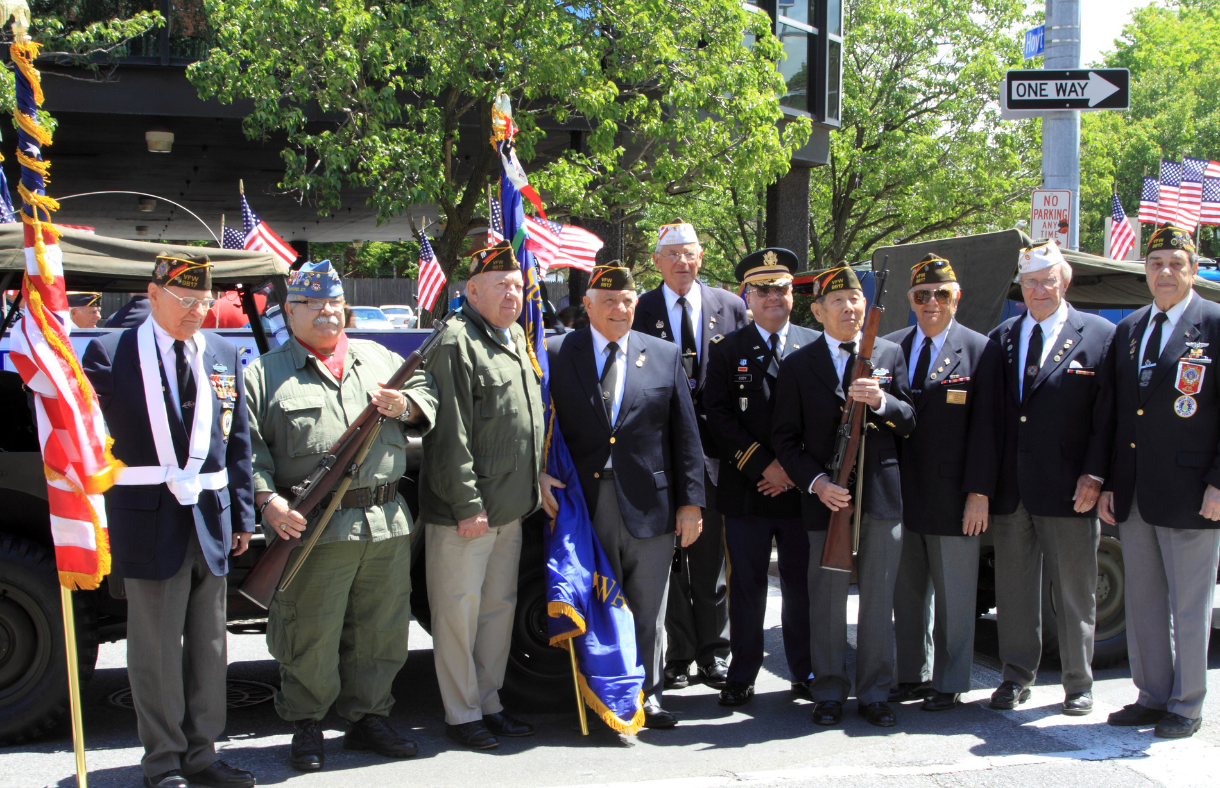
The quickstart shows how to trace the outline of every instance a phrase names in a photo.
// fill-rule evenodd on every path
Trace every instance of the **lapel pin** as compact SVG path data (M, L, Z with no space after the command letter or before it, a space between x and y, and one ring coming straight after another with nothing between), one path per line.
M660 329L664 327L664 323L661 319L656 322L656 328Z
M667 335L665 331L662 331L660 337L663 339L667 338Z
M644 353L641 353L636 362L636 367L639 368L644 365L645 355Z
M746 366L747 364L747 359L742 357L739 361L739 366Z
M793 349L799 349L800 347L800 345L796 343L793 344Z

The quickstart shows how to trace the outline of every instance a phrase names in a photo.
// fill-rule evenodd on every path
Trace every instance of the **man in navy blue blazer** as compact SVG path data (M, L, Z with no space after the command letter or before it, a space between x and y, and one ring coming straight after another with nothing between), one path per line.
M681 550L670 587L666 618L667 643L665 675L667 689L688 687L690 662L696 662L699 678L712 687L723 688L728 677L729 625L724 546L724 522L716 504L720 452L708 424L704 395L711 337L728 334L748 325L744 300L732 293L705 285L697 280L703 252L693 225L678 220L659 228L653 261L665 281L639 297L632 329L673 343L680 349L683 368L696 414L704 459L706 500L702 514L706 536L690 548Z
M228 557L245 552L254 526L251 449L238 349L220 336L198 331L211 304L211 264L206 256L158 256L148 290L151 317L137 327L91 341L81 364L96 391L112 438L114 457L127 466L106 498L114 572L123 577L128 603L128 670L143 755L144 785L150 788L185 788L188 784L242 788L256 784L252 773L231 767L218 759L214 744L225 728L227 664L225 610Z
M638 651L646 673L643 687L646 728L671 728L677 720L661 708L663 631L675 535L683 548L701 538L704 470L693 405L678 349L671 343L629 330L637 298L629 269L602 265L593 270L585 303L591 326L549 340L550 391L560 427L574 462L596 534L618 578L634 618ZM541 479L544 509L553 516L557 505L550 489L557 482L546 475Z

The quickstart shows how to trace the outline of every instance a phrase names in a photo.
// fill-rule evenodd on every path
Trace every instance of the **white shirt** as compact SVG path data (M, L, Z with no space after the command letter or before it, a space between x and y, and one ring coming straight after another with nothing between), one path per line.
M701 351L702 346L701 307L701 289L699 283L695 282L685 296L691 317L696 355L696 367L699 361L698 355ZM677 300L680 296L666 285L662 285L662 290L665 300L669 323L674 335L671 339L681 348L682 313L682 307L677 304Z
M610 420L612 431L614 425L617 421L622 401L626 371L627 348L629 333L617 340L619 348L616 354L616 358L618 365ZM590 325L590 329L594 344L594 356L597 373L600 381L608 357L607 348L610 341ZM612 457L608 457L605 467L612 467Z
M918 325L913 340L911 357L908 372L910 385L914 388L916 384L914 377L915 369L922 351L926 335ZM937 335L931 338L932 343L930 367L935 364L941 353L949 330L953 326L955 321L951 319L949 325Z
M1162 327L1160 348L1156 351L1158 359L1168 342L1182 315L1193 297L1193 290L1191 290L1184 299L1165 312L1166 320ZM1151 334L1155 327L1154 317L1163 311L1153 303L1149 316L1149 320L1141 341L1139 354L1137 358L1142 362Z
M169 390L173 404L180 409L181 407L177 385L177 361L173 345L175 341L155 320L152 320L155 340L164 370ZM196 350L196 343L192 336L185 341L185 353L188 365ZM199 381L195 381L198 391Z
M781 358L786 344L786 339L790 324L790 322L786 322L776 333L778 337L777 346L778 352ZM755 323L755 327L762 338L765 345L769 348L770 344L771 333L761 327L759 324Z
M1025 375L1024 371L1027 367L1027 357L1029 341L1032 335L1034 325L1041 325L1042 337L1042 350L1041 357L1037 362L1039 369L1056 346L1058 336L1068 316L1068 306L1066 301L1062 301L1057 311L1043 321L1035 323L1031 314L1027 312L1021 323L1021 331L1019 341L1019 373L1018 378L1019 388L1022 398Z

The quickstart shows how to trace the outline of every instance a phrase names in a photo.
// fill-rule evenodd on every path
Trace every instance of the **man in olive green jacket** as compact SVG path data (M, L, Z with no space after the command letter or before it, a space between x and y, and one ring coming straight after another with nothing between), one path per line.
M268 614L268 648L280 664L281 686L274 699L278 714L295 725L289 764L299 771L316 771L324 765L322 721L332 703L349 724L343 745L348 749L371 750L387 757L415 756L417 744L396 734L385 720L394 704L390 685L407 658L410 611L411 514L396 489L406 469L407 437L429 431L436 413L435 390L426 374L420 371L399 390L384 388L404 360L377 343L346 338L341 322L344 303L341 283L327 262L308 263L290 280L286 313L295 337L252 363L245 372L253 461L255 499L268 539L313 533L327 500L314 513L290 510L291 487L304 479L371 400L386 419L357 476L291 585L276 594ZM300 546L289 560L298 561Z
M529 355L526 336L516 321L522 308L523 286L521 272L508 244L475 253L462 310L449 320L447 333L429 354L425 366L436 382L439 402L433 431L424 438L424 460L420 486L420 518L425 524L425 550L436 672L445 708L447 734L463 745L480 750L498 746L497 736L527 736L534 728L504 713L498 694L505 675L516 601L518 569L522 539L521 520L540 506L539 479L543 458L544 420L539 379Z

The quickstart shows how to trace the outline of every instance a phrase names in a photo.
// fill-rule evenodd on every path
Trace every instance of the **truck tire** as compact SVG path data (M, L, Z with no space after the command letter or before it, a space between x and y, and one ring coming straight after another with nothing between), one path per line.
M511 648L507 666L503 691L512 706L524 711L547 712L571 709L576 700L569 654L565 649L554 647L549 644L545 563L540 561L528 571L522 571L519 578Z
M49 550L31 541L10 536L0 536L0 744L10 745L38 737L58 727L68 713L68 693L59 587L54 557ZM86 594L74 593L80 673L83 680L92 676L98 650L96 613Z
M1098 549L1098 571L1097 604L1093 669L1103 669L1117 665L1127 658L1127 647L1125 623L1125 577L1121 546L1118 539L1103 532ZM1059 659L1055 591L1048 575L1044 570L1042 601L1043 606L1042 621L1043 649L1044 658Z

